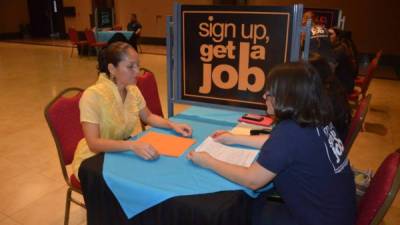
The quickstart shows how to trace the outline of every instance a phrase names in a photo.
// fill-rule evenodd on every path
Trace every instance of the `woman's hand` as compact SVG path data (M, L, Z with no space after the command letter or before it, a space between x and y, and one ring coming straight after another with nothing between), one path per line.
M138 141L134 142L133 141L130 149L137 155L142 158L146 160L154 160L158 158L159 158L159 154L155 148L151 145L147 143Z
M193 162L198 165L205 168L211 169L211 164L215 159L206 152L196 152L192 151L188 153L186 157Z
M219 131L215 131L211 136L214 140L215 141L224 144L229 145L236 144L235 139L235 135L227 131L223 130L217 130Z
M187 124L182 123L178 123L170 122L170 125L171 129L185 137L190 137L192 134L192 128Z

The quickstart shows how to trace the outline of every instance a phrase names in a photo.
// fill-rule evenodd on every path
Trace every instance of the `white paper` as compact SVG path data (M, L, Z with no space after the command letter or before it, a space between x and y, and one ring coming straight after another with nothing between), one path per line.
M249 167L255 159L260 150L253 150L237 147L228 146L214 141L212 137L208 137L194 150L200 152L207 152L213 157L217 159L228 163L237 165L242 166Z

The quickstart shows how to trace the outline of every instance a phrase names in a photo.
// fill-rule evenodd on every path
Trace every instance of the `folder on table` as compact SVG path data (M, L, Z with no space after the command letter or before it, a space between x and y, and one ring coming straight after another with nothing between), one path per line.
M195 140L190 138L181 137L151 131L138 138L137 142L138 141L144 142L150 144L157 150L159 154L167 156L176 157L178 157L183 154L185 150L195 143Z

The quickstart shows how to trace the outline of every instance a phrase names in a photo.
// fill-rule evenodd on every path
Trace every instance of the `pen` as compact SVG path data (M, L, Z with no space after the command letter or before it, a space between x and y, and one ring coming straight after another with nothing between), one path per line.
M270 134L271 131L266 129L254 129L250 130L250 135L255 135L266 134Z

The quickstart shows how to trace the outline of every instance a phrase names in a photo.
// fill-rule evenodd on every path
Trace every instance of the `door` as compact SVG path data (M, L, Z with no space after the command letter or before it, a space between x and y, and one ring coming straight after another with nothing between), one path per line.
M30 20L31 33L32 37L57 37L63 35L65 32L65 26L64 19L62 11L63 3L62 5L62 0L28 0L28 8Z

